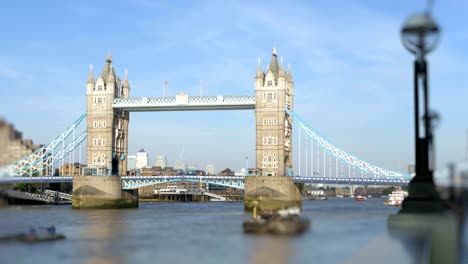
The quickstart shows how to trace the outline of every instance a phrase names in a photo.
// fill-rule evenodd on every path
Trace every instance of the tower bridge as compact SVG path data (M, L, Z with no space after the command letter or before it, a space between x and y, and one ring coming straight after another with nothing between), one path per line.
M90 70L86 87L86 112L65 131L51 142L27 157L0 169L0 182L21 182L35 180L54 180L46 177L53 175L55 166L69 162L76 162L76 156L81 164L82 143L86 140L86 165L85 176L63 177L61 181L73 181L73 207L137 207L137 193L131 189L161 181L161 178L127 178L128 130L131 112L238 110L255 110L256 130L256 164L252 170L256 176L229 179L203 178L206 182L245 189L246 208L250 206L250 201L264 201L274 200L282 206L300 206L300 193L293 183L335 183L340 184L359 183L384 185L384 183L405 184L410 179L411 175L386 169L364 161L337 146L318 133L293 110L294 84L290 66L286 71L282 62L278 62L276 50L274 50L268 67L264 73L259 61L255 77L255 95L235 96L189 96L183 93L170 97L130 97L131 88L127 70L122 81L115 73L111 56L107 56L104 67L100 75L95 79L93 69ZM293 119L295 120L298 142L298 165L293 171ZM169 178L175 180L181 177Z

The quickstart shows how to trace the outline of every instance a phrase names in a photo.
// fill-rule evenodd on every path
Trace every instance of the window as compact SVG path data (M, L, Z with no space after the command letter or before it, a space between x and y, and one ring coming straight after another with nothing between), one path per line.
M106 128L106 121L94 121L93 123L93 127L96 128Z
M98 86L97 90L100 91L102 91L103 87L102 85L98 85Z
M273 86L273 81L272 80L268 80L267 82L267 86Z
M266 137L263 137L263 145L277 145L277 137L268 136L264 136Z
M263 125L267 125L267 119L265 117L263 120Z

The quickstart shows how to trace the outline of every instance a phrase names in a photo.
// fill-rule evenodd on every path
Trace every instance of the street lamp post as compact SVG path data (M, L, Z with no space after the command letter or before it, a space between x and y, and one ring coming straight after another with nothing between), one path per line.
M412 16L406 21L401 30L401 36L402 42L405 48L416 56L414 64L414 111L415 133L415 176L409 184L409 194L403 203L401 212L427 212L440 211L443 207L435 188L433 178L433 169L435 160L433 150L433 137L431 120L433 117L430 113L429 102L428 79L427 69L428 65L424 56L436 48L440 35L440 30L438 26L428 12ZM421 118L424 123L421 130ZM420 90L422 90L422 98L420 98ZM422 109L423 115L419 116ZM424 133L420 133L422 129Z

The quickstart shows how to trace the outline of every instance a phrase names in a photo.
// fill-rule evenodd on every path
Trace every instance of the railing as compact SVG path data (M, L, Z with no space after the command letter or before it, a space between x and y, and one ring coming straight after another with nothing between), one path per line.
M60 192L56 191L49 190L45 190L44 193L44 194L55 198L56 197L61 200L66 200L71 201L72 199L72 195L70 194Z
M150 98L146 97L136 98L114 98L113 105L114 108L122 109L126 111L169 111L202 110L241 110L254 109L256 101L255 96L189 96L181 94L174 97L164 97Z
M71 195L63 193L60 193L52 191L46 191L42 194L34 193L23 192L12 190L4 190L0 192L10 198L14 198L18 199L29 200L39 201L51 204L61 204L70 203L71 201Z
M226 197L212 193L208 192L205 192L204 194L210 197L218 199L221 201L227 201L230 200L226 198Z

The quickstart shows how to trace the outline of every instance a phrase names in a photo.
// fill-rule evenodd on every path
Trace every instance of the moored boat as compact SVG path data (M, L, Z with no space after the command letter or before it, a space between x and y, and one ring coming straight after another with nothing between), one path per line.
M404 199L408 196L408 192L407 191L399 190L394 190L388 197L388 201L385 203L384 204L386 205L400 207Z
M363 196L359 195L354 198L356 202L357 201L365 201L367 198Z
M16 241L32 243L35 242L41 242L59 240L66 239L65 235L56 233L53 225L51 227L43 228L39 228L37 231L35 228L31 227L28 233L10 234L11 235L0 236L0 242L5 242Z

